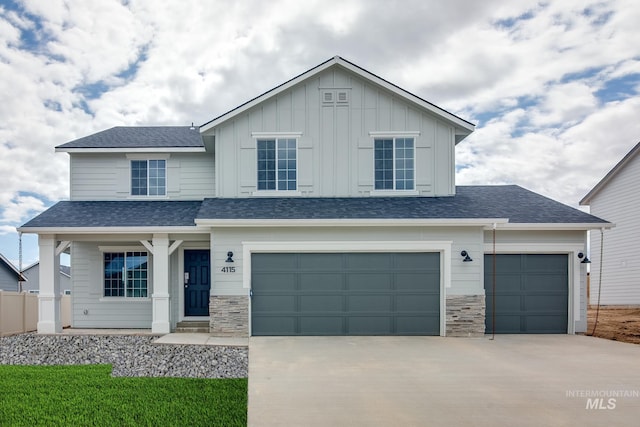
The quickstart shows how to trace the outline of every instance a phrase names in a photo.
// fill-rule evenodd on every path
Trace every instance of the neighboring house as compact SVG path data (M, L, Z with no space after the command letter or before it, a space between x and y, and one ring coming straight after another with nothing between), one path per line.
M199 127L116 127L56 147L70 155L70 201L62 201L22 226L19 231L39 234L41 279L39 333L59 332L59 254L71 247L73 307L73 328L151 328L154 333L169 333L182 321L206 320L214 336L283 335L479 335L493 330L492 302L496 300L496 333L572 333L586 330L586 270L577 255L585 250L587 230L608 226L608 222L516 186L455 186L455 146L473 132L474 125L337 56ZM493 248L496 247L496 286L493 295Z
M591 262L591 282L590 304L598 304L598 290L601 282L600 301L601 305L640 305L640 268L634 258L635 250L640 234L640 218L638 214L640 207L640 194L638 190L640 186L640 142L580 201L581 205L589 206L592 214L607 219L616 226L604 233L604 248L601 265L601 232L595 230L591 232L590 258ZM600 272L603 278L600 283Z
M10 291L17 292L19 289L20 274L19 269L14 266L10 261L1 254L0 255L0 291ZM25 280L23 275L23 281Z
M23 286L23 291L34 293L39 293L39 277L40 273L39 262L35 262L23 270L23 275L29 280ZM60 275L59 279L60 287L60 292L63 294L71 294L71 278L70 274L71 270L69 266L60 265Z

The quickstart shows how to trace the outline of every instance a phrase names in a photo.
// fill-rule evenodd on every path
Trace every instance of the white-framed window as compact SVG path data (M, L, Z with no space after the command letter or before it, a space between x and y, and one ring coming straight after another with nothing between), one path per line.
M104 265L103 276L104 281L103 294L104 297L145 298L149 297L149 281L148 277L149 269L149 264L148 253L144 251L127 251L123 252L103 252Z
M297 138L261 138L257 140L257 191L293 191L297 190Z
M375 137L374 142L374 190L415 190L415 150L413 137Z
M71 295L71 290L64 290L63 294L66 295Z
M166 160L162 159L137 160L131 160L131 196L166 196Z

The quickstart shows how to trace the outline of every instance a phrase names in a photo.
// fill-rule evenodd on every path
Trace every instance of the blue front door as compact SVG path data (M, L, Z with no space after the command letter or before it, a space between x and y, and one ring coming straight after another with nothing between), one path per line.
M209 311L210 279L211 278L210 267L210 250L184 250L184 266L185 312L185 316L209 316Z

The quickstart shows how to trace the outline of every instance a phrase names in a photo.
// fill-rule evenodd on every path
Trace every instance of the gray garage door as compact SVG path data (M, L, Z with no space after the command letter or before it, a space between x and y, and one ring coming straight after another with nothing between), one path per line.
M548 254L498 254L496 258L495 326L495 333L567 333L568 301L568 255ZM486 333L493 333L493 255L485 255L486 327Z
M306 253L302 254L252 254L252 335L439 335L440 325L440 290L439 253Z

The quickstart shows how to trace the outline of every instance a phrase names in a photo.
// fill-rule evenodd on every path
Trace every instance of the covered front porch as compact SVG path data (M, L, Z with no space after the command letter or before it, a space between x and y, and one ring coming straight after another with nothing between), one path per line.
M69 253L71 258L72 280L72 302L71 325L73 329L99 329L148 330L152 334L168 334L176 329L178 322L188 320L209 321L209 297L211 285L210 261L210 234L180 232L127 233L55 234L39 234L39 245L41 276L40 281L38 333L47 334L62 333L60 284L58 272L61 253Z

